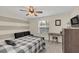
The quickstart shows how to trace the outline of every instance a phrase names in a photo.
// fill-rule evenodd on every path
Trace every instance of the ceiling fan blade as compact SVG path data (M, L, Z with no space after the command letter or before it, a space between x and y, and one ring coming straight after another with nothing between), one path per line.
M26 14L27 17L29 14Z
M25 11L27 10L20 9L20 11Z
M34 16L38 16L35 12L34 15Z
M33 14L36 16L37 16L37 14Z
M44 13L41 11L36 11L36 13Z

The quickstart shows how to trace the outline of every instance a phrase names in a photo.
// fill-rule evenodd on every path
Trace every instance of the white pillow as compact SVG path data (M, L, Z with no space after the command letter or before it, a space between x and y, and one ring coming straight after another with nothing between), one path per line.
M0 45L4 45L5 44L5 40L1 40L0 43Z

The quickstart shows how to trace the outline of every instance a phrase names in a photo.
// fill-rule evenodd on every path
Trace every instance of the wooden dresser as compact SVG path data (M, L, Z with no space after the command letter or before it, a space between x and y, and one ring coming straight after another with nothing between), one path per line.
M79 29L64 29L63 44L62 43L63 47L63 52L68 53L79 53Z

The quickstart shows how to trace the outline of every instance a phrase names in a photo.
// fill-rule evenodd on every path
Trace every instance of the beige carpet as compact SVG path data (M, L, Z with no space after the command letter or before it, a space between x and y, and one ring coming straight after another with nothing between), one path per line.
M46 41L46 50L45 50L40 53L62 53L62 43L58 43L50 41Z

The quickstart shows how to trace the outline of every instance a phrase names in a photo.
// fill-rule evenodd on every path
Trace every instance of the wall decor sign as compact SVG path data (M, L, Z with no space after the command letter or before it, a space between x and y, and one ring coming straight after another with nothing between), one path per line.
M55 26L61 26L61 20L59 19L57 20L55 20Z

